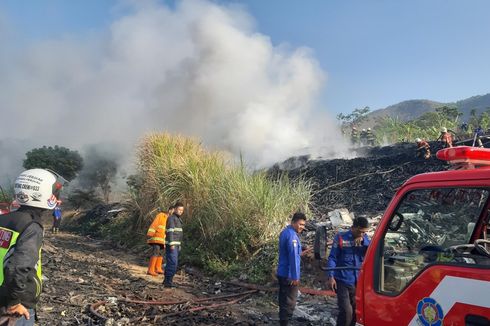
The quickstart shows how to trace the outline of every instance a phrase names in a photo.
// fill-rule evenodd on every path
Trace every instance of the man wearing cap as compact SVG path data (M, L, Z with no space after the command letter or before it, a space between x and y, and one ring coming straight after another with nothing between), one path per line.
M352 227L347 232L340 232L335 236L330 254L328 259L327 270L328 282L329 286L332 290L337 292L337 296L339 311L337 321L337 326L353 326L356 324L355 305L355 293L359 272L370 241L366 233L369 229L370 225L367 219L363 217L358 217L354 219Z

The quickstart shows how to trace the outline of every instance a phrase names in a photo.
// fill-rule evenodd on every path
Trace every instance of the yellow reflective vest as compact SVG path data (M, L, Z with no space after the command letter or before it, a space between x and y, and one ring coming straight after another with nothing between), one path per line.
M10 306L21 302L27 308L35 308L40 296L42 289L41 255L42 237L42 225L33 218L40 219L40 215L35 211L23 208L0 217L0 263L2 268L0 268L0 307ZM20 244L20 239L23 239L23 250L18 253L16 251ZM27 238L36 240L33 241L25 242ZM36 227L29 227L33 224L37 224Z

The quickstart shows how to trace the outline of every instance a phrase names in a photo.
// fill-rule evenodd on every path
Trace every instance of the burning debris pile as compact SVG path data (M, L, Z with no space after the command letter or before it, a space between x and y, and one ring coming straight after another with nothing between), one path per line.
M433 155L429 160L415 158L415 145L410 143L401 143L390 146L358 149L358 153L365 156L347 160L343 159L325 160L310 160L307 156L291 158L271 168L270 173L274 176L286 172L292 179L302 176L314 182L316 192L314 196L313 205L314 212L321 215L338 208L345 208L356 213L374 215L383 212L396 190L410 177L420 173L445 170L448 166ZM431 142L431 147L435 148L437 144Z

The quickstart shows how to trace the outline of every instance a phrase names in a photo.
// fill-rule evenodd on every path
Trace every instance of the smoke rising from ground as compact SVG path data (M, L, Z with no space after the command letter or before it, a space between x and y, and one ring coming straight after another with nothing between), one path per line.
M3 43L6 48L0 56L0 99L2 115L12 122L2 126L1 134L34 145L59 145L78 150L86 144L105 142L125 145L125 159L131 159L134 145L144 133L162 130L197 136L210 146L242 154L246 160L260 167L290 157L307 148L320 148L328 138L328 146L342 141L333 121L316 115L315 100L325 80L325 76L308 48L291 48L286 45L274 46L269 38L256 30L253 19L241 8L221 6L207 1L181 1L172 9L154 1L134 1L121 3L125 14L116 19L108 29L83 36L67 36L26 45ZM5 19L0 20L0 40L14 39ZM34 146L17 149L23 153ZM342 155L339 149L334 155Z

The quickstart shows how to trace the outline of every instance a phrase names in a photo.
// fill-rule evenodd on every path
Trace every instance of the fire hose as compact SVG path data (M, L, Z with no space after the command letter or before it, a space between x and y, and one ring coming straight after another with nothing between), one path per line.
M146 316L137 317L133 320L136 321L146 317L157 318L163 318L187 312L192 312L219 307L226 305L234 304L246 298L253 294L258 292L258 290L250 290L239 293L216 296L206 298L202 298L191 300L169 301L148 301L134 300L123 298L117 300L123 302L136 304L153 305L173 305L197 303L201 303L205 302L231 298L238 297L237 299L229 301L222 303L205 306L196 307L187 309L179 312L162 315ZM106 304L107 304L107 301L99 301L89 306L89 312L98 318L98 319L107 321L108 317L107 317L97 312L97 308Z

